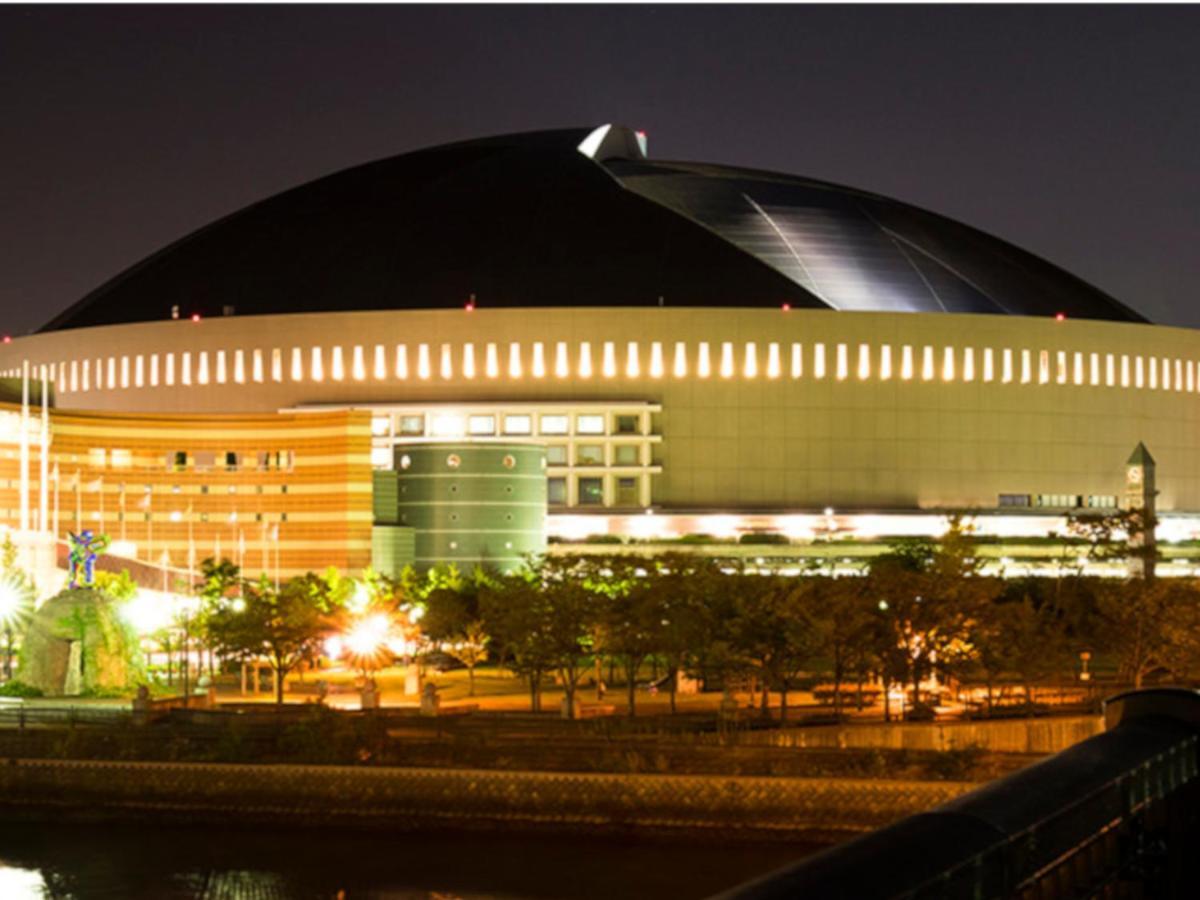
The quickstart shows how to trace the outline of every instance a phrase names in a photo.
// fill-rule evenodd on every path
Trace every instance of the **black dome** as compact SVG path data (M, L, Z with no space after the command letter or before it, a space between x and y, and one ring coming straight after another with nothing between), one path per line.
M481 307L601 306L804 307L858 310L975 312L1135 321L1144 319L1093 287L1029 253L952 220L877 195L797 177L711 165L647 161L641 136L627 129L605 126L491 138L422 150L345 170L256 203L178 241L101 286L46 325L42 331L166 319L175 305L183 313L218 314L229 305L240 315L359 310L458 308L474 293Z

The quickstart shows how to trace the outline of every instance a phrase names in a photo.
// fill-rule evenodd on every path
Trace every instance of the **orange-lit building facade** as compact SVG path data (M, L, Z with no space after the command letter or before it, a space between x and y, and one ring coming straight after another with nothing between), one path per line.
M29 485L27 527L65 540L67 532L87 528L110 535L116 555L183 570L212 555L237 561L246 573L288 576L332 566L354 573L371 563L371 516L370 413L356 410L268 415L120 414L47 409L46 465L42 465L42 414L34 402L26 424ZM0 522L15 530L22 526L22 405L0 404Z

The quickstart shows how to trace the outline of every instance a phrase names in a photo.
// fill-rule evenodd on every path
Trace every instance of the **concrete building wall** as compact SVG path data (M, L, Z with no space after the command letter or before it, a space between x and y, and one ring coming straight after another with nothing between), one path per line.
M1158 459L1160 511L1200 511L1200 342L1195 331L1146 325L996 316L764 310L564 308L549 310L418 311L251 317L125 325L24 337L0 348L0 372L17 373L24 362L48 366L64 408L156 412L267 412L309 404L353 405L503 401L635 401L662 405L652 427L660 434L651 502L659 508L741 510L995 508L1000 494L1106 497L1121 494L1122 462L1141 440ZM173 384L165 383L170 358Z

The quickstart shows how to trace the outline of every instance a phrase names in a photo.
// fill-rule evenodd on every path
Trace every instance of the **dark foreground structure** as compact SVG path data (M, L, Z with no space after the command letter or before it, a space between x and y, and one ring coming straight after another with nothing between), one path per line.
M721 900L779 900L798 897L915 900L919 898L1030 898L1136 897L1189 898L1200 895L1200 786L1197 755L1200 732L1200 693L1179 689L1157 689L1120 694L1106 703L1106 731L1034 766L955 799L927 813L916 815L721 895Z

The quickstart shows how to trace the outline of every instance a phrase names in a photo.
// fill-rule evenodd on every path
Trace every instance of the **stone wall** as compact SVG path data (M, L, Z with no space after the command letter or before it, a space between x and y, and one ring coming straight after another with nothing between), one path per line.
M1103 719L1100 715L965 722L858 724L836 727L810 727L746 733L738 737L741 744L805 748L869 748L943 751L976 747L999 753L1053 754L1103 731Z
M791 837L845 834L870 830L944 802L973 787L968 783L865 780L547 773L425 769L11 760L0 766L0 808L8 814L41 814L58 818L261 822L274 825L337 824L395 828L544 827L572 830L686 830Z

